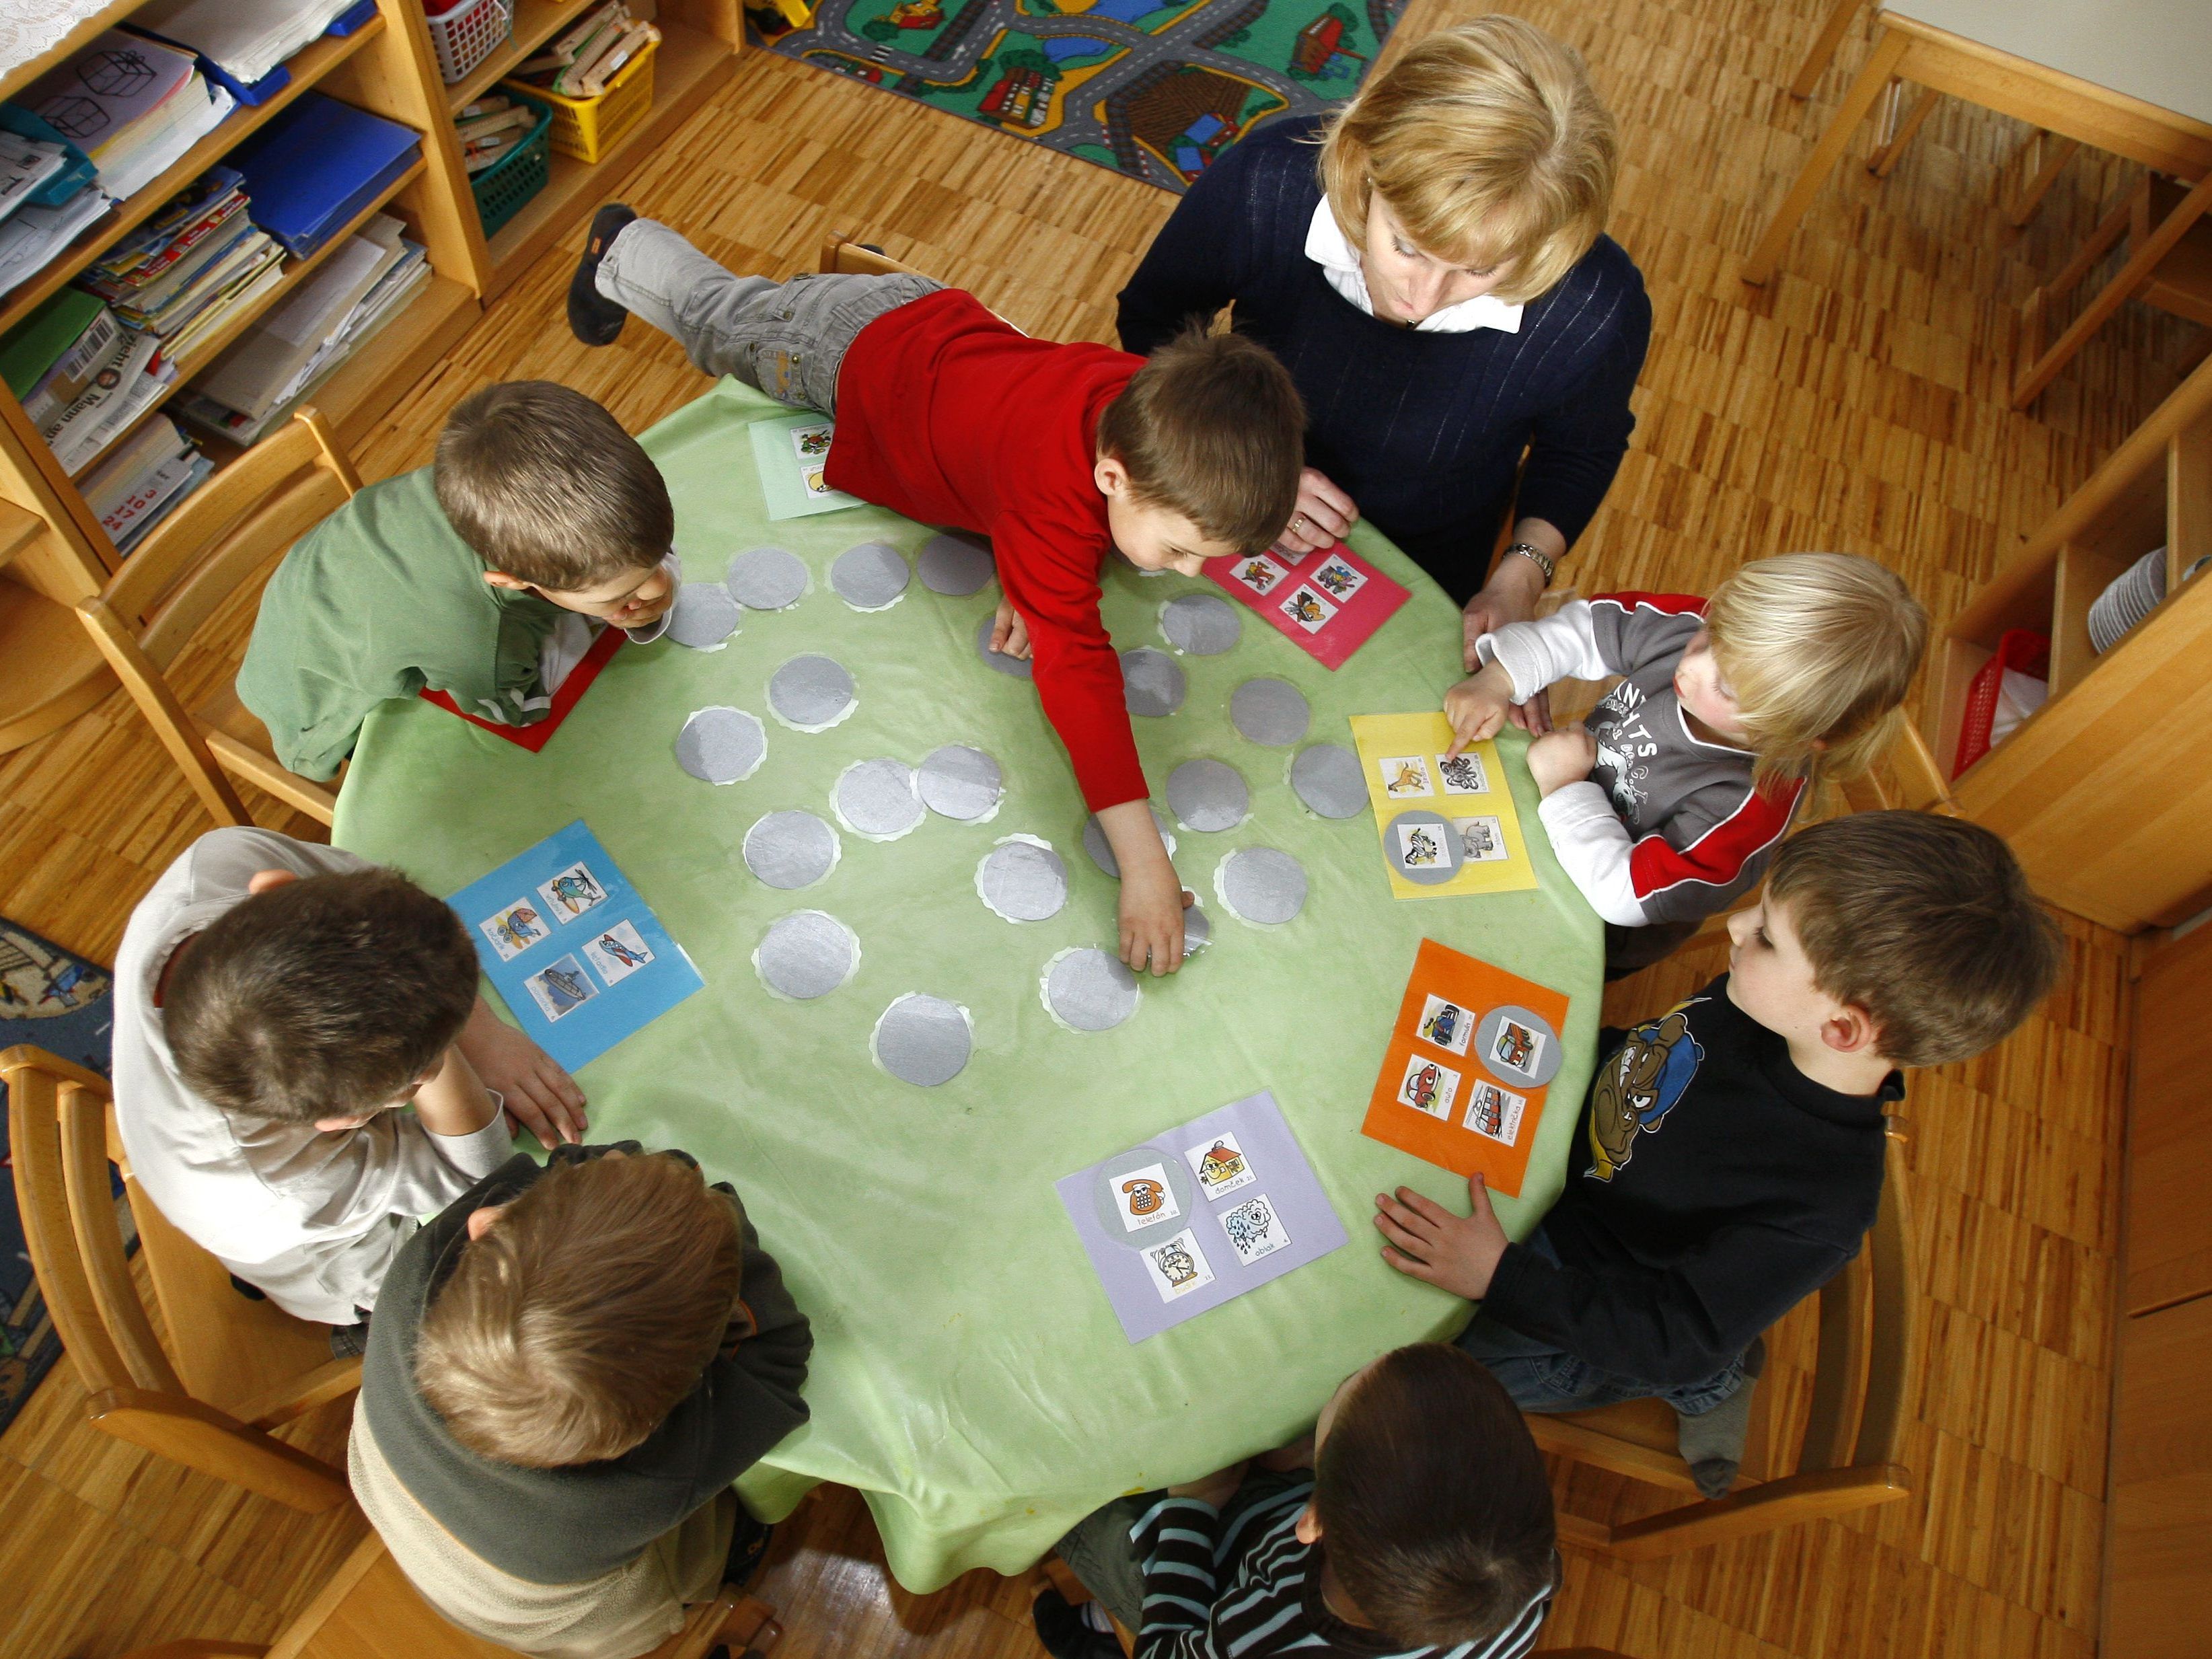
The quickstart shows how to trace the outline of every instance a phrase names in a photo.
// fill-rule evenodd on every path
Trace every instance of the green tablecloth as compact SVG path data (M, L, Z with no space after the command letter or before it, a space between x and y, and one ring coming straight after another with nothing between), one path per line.
M802 556L815 585L790 611L748 615L725 650L624 647L539 756L418 701L386 702L368 722L340 800L335 840L447 894L580 816L698 964L707 988L583 1070L594 1139L681 1146L737 1187L817 1335L807 1392L813 1419L739 1483L751 1505L773 1518L823 1480L865 1493L900 1582L924 1592L976 1565L1018 1571L1088 1510L1121 1492L1199 1475L1301 1432L1339 1379L1382 1349L1453 1332L1466 1304L1386 1267L1370 1220L1373 1193L1402 1182L1463 1208L1459 1179L1358 1133L1418 940L1427 935L1568 994L1565 1054L1521 1199L1498 1203L1509 1231L1523 1235L1558 1193L1592 1060L1601 985L1601 925L1551 858L1515 732L1503 744L1541 890L1488 897L1394 902L1370 816L1331 823L1305 812L1285 782L1290 753L1243 740L1226 716L1233 688L1259 674L1292 681L1313 703L1311 740L1351 744L1347 715L1432 708L1458 653L1455 610L1400 553L1363 526L1353 546L1415 591L1407 605L1334 674L1249 612L1233 652L1182 659L1190 695L1179 715L1133 722L1157 800L1174 765L1199 754L1229 760L1252 786L1253 817L1232 832L1181 835L1177 869L1212 915L1215 942L1172 979L1146 981L1136 1016L1110 1033L1079 1036L1054 1024L1039 1000L1042 964L1063 946L1114 943L1116 888L1083 853L1081 798L1030 684L986 669L973 641L998 589L948 600L915 583L890 611L855 613L825 586L835 555L866 538L916 551L932 532L873 507L769 523L743 425L781 410L726 380L644 436L670 485L689 573L716 580L734 552L772 542ZM1273 1091L1352 1239L1346 1249L1139 1345L1127 1343L1053 1188L1057 1178L1261 1088ZM797 806L829 818L831 782L854 759L890 754L910 762L956 740L989 750L1006 770L1005 805L985 826L935 817L889 845L844 835L842 862L814 888L779 892L754 879L739 857L744 832L765 811ZM935 1090L896 1082L871 1064L868 1033L894 997L919 989L972 1010L975 1052L963 1074ZM849 985L806 1004L772 999L750 963L767 926L795 908L826 909L857 931L864 956ZM985 909L972 878L987 849L1015 831L1048 839L1068 865L1071 900L1050 921L1016 927ZM1220 910L1212 875L1230 848L1257 844L1294 853L1310 879L1304 912L1283 928L1249 927ZM690 712L713 702L738 705L767 720L769 757L749 781L716 788L679 771L670 745ZM836 655L858 679L859 710L830 732L801 735L769 718L766 678L802 649ZM1143 576L1113 561L1103 612L1119 646L1159 645L1158 607L1208 583Z

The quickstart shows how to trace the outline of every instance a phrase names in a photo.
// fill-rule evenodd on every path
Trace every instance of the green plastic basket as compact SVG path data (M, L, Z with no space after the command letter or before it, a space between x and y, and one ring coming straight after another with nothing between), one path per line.
M549 182L549 142L555 113L546 102L509 88L504 90L520 103L538 112L538 118L523 141L492 167L471 177L471 184L485 237L489 238L507 224Z

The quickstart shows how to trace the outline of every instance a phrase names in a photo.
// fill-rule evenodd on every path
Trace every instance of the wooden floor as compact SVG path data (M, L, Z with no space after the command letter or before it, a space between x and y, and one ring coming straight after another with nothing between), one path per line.
M1703 590L1741 559L1794 548L1842 548L1881 557L1945 615L2112 449L2172 384L2187 331L2130 307L2027 416L2003 399L2015 301L2079 243L2120 172L2083 156L2024 233L2008 229L1992 207L1997 169L2021 130L1948 101L1886 185L1850 163L1808 219L1777 281L1749 291L1734 271L1864 48L1851 43L1808 105L1783 92L1827 0L1523 0L1516 9L1582 47L1621 124L1626 163L1613 229L1644 270L1657 313L1632 453L1568 573L1584 592L1617 586ZM1921 1495L1867 1516L1630 1569L1574 1553L1544 1644L1601 1644L1638 1659L1776 1656L2086 1656L2094 1649L2117 1202L2113 1182L2130 994L2118 937L2075 924L2069 980L2047 1012L1996 1055L1914 1079L1911 1101L1927 1367L1908 1455ZM739 268L803 270L826 230L853 231L958 283L1036 333L1110 339L1112 295L1172 202L1151 188L765 53L748 54L732 81L635 179L629 198ZM304 1519L143 1456L78 1425L82 1396L64 1364L0 1443L0 1659L97 1659L172 1636L268 1638L313 1591L359 1523ZM67 732L0 761L0 912L105 960L151 878L206 826L127 708L114 699ZM927 1598L890 1586L858 1500L824 1492L785 1529L764 1589L789 1625L786 1659L1030 1658L1026 1582L977 1573ZM489 380L542 376L581 386L641 428L702 389L672 346L635 328L613 349L584 351L559 322L571 239L507 295L445 366L404 399L361 459L372 477L424 463L442 412ZM1662 1006L1713 964L1672 963L1613 993L1615 1015ZM187 679L231 672L249 618L241 612ZM1581 1475L1562 1476L1562 1500L1581 1509L1638 1501ZM1484 7L1415 0L1399 40ZM335 1455L345 1425L338 1416L306 1425L306 1443Z

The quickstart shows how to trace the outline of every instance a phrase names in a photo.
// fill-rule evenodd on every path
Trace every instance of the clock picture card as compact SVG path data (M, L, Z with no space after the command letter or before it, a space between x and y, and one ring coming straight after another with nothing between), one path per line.
M1346 1233L1270 1092L1261 1091L1061 1179L1054 1185L1129 1342L1139 1342L1335 1250L1346 1242Z
M468 927L484 969L522 1030L562 1066L574 1073L704 987L699 973L585 823L580 819L455 894L447 901Z
M1249 556L1208 560L1204 570L1218 586L1256 611L1280 632L1332 671L1341 665L1410 597L1407 591L1341 544L1298 556L1276 550Z

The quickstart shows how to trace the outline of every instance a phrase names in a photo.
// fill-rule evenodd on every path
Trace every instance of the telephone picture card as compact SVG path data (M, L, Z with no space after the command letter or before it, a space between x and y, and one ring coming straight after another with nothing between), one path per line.
M702 988L701 975L580 819L471 884L447 900L470 930L484 969L522 1030L567 1070L576 1071Z

